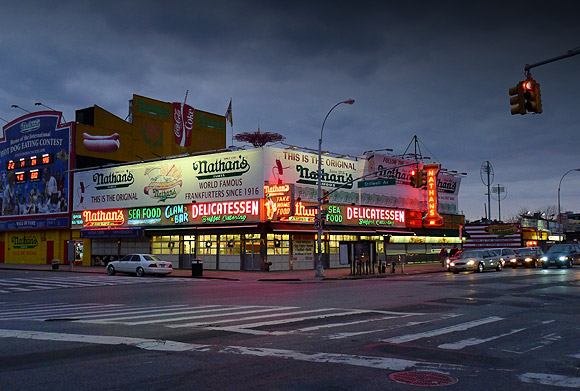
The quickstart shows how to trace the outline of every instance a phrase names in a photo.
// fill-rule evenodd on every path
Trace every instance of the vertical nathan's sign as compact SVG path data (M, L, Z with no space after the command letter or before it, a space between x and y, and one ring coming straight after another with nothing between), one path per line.
M427 215L424 220L424 225L428 227L441 226L443 225L443 221L442 217L438 214L437 207L437 197L438 199L437 190L437 185L436 178L440 168L439 164L427 164L422 168L426 171L427 177L427 203L428 207L427 211Z

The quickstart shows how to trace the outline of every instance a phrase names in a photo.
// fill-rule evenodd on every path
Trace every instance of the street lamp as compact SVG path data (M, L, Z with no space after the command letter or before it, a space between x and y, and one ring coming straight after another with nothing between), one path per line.
M36 106L41 106L47 108L52 111L56 111L56 110L40 102L36 102L35 105ZM64 117L64 114L61 113L62 118L62 122L63 120L66 124L66 121Z
M580 169L572 169L568 171L561 177L558 188L558 216L557 220L559 225L558 230L560 234L563 234L563 230L561 230L562 226L561 219L561 209L560 196L561 184L564 177L569 173L575 171L580 171ZM561 236L563 235L559 235L559 238L561 242Z
M13 108L17 108L22 110L28 113L32 113L31 112L17 105L14 104L10 106Z
M317 238L317 245L318 255L316 267L315 277L324 277L324 269L322 261L322 207L321 209L322 201L322 167L321 163L322 159L322 139L325 122L332 111L341 104L347 104L351 105L355 103L355 99L350 99L348 100L339 102L332 107L326 115L322 125L318 145L318 169L317 174L318 196L316 224L318 233Z

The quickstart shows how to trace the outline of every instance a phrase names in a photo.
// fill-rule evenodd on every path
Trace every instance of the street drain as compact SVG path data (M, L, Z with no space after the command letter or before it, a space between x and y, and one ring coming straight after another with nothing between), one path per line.
M406 371L404 372L398 372L390 374L388 378L393 381L400 383L418 386L428 387L445 386L454 384L458 382L458 379L448 375L434 372L416 371Z

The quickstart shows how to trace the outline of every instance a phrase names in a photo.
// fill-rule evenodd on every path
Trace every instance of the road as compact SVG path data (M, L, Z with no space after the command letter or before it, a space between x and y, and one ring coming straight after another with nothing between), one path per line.
M0 382L3 390L246 390L261 389L286 390L414 390L436 385L446 389L486 390L580 390L580 342L579 335L580 267L569 269L522 269L457 275L442 273L383 279L322 281L317 282L285 281L254 282L172 278L90 275L0 270Z

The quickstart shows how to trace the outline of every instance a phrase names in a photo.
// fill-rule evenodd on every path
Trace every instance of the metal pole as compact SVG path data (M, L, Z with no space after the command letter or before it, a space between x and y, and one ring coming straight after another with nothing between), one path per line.
M539 66L566 58L580 54L580 48L576 48L568 51L566 54L562 55L546 60L532 64L526 64L524 70L527 74L528 73L530 69Z
M318 255L317 259L315 277L324 277L324 268L322 260L322 181L322 139L325 122L332 111L341 104L347 104L351 105L355 102L352 98L348 100L339 102L332 107L326 115L321 128L320 136L318 146L318 160L317 183L318 190L317 215L316 219L320 220L317 229L317 247Z
M500 184L497 185L498 203L498 220L501 224L501 201L500 188Z
M561 206L560 197L561 185L562 181L567 174L574 171L580 171L580 169L572 169L568 171L561 177L558 188L558 214L557 221L559 225L558 230L560 234L559 236L559 240L561 243L561 238L563 233L563 229L561 219Z
M490 194L491 192L490 185L491 187L490 180L490 165L489 161L486 161L487 165L486 167L487 171L487 176L488 198L488 220L491 221L491 198Z

